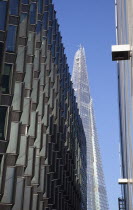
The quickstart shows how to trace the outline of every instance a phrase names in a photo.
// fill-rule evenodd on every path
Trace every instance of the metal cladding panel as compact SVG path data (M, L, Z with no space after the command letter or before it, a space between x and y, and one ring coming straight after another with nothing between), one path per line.
M34 159L34 148L33 147L29 147L28 150L27 162L27 166L25 170L25 176L31 176L32 178L33 174L33 169L34 161L33 163Z
M23 206L23 210L30 210L30 207L31 203L30 205L31 201L31 192L32 188L28 186L29 187L25 187L24 196Z
M37 127L38 125L37 132L37 137L34 143L34 145L37 149L41 149L42 141L42 125L43 124L39 123L38 123Z
M28 125L29 125L29 121L30 115L29 117L30 109L30 104L31 106L30 102L31 102L30 98L24 98L23 109L23 110L20 121L23 123L21 124Z
M40 158L41 157L37 156L35 158L34 165L35 163L34 170L34 177L32 179L31 184L34 185L39 185L39 181L40 171Z
M6 190L3 195L2 198L1 202L4 203L11 203L12 201L13 196L14 182L15 168L13 167L7 167L5 179L5 188Z
M24 80L25 84L25 89L31 89L32 85L32 75L33 75L32 71L33 65L31 64L26 64L26 71Z
M16 165L20 165L25 166L26 165L27 153L28 140L26 136L21 136L20 139L20 146L19 155L16 162Z
M40 55L40 50L36 50L35 52L34 63L34 71L39 71L40 59L39 61Z
M132 157L133 151L133 87L133 79L132 75L133 71L133 67L132 63L133 57L132 49L133 43L133 20L132 22L133 16L133 2L130 0L120 1L116 0L115 4L116 10L116 39L118 47L121 45L124 46L131 46L130 60L126 61L127 60L119 61L117 66L118 82L119 105L120 125L120 137L121 167L121 178L128 179L133 179L133 155ZM128 210L132 210L133 208L133 184L129 183L122 185L122 196L121 200L123 201L125 206L124 208Z
M31 112L30 121L30 128L29 126L28 134L33 137L35 137L36 131L36 122L37 116L36 112Z
M13 109L13 110L20 111L21 109L21 101L22 97L21 99L22 91L22 83L15 82L17 83L15 83L14 94L12 103Z
M19 31L19 37L26 37L27 27L28 18L28 14L26 13L22 13L20 14L20 18Z
M34 79L33 82L32 93L31 94L32 102L37 103L38 101L38 79Z
M35 33L33 32L29 32L27 44L27 55L33 55L34 51L34 37Z
M38 113L38 115L42 117L43 116L44 102L44 95L43 91L40 91L39 94L39 101L37 109Z
M32 210L36 210L38 207L37 208L38 205L37 204L39 195L35 194L33 194L32 206Z
M12 153L17 154L17 150L19 141L18 139L19 131L19 123L13 123L12 121L11 125L11 129L9 142L6 153Z
M23 73L24 69L24 61L25 51L25 47L23 46L19 46L18 49L17 57L16 62L16 71L19 72Z
M16 188L16 192L15 203L12 209L13 210L21 210L23 205L23 200L24 186L24 179L22 177L18 177L17 180Z
M45 72L46 74L45 69L45 64L41 64L41 71L39 77L40 81L40 85L43 85L41 86L45 85Z

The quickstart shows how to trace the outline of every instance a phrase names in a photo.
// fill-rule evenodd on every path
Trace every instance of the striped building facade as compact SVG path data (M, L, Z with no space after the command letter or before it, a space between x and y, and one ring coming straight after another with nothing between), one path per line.
M64 50L54 7L51 0L4 0L0 2L0 210L86 210L86 141L81 120L79 116L69 71L68 70L67 59Z

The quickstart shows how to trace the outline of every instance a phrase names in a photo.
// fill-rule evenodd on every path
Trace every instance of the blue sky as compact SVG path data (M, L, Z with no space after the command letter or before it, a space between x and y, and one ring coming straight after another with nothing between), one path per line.
M99 140L102 158L108 197L109 204L110 210L118 210L118 198L120 195L120 189L117 182L120 175L119 150L119 133L118 110L117 80L117 74L116 63L111 61L111 45L115 43L115 25L114 4L114 0L103 0L99 1L85 0L53 0L57 13L58 21L60 25L60 30L62 35L69 66L70 68L70 72L72 72L73 63L74 55L80 44L85 47L87 63L91 93L93 99L97 129Z

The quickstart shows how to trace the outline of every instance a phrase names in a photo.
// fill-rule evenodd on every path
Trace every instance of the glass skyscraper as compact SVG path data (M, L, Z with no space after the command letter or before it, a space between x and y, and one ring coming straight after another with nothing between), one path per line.
M82 121L86 137L87 147L87 210L107 210L108 208L107 196L104 182L104 178L101 159L98 140L97 135L95 121L93 107L93 102L90 93L88 78L86 62L85 53L85 51L83 47L79 47L81 48L76 52L74 60L73 72L72 77L73 86L75 91L76 98L78 105L79 111Z

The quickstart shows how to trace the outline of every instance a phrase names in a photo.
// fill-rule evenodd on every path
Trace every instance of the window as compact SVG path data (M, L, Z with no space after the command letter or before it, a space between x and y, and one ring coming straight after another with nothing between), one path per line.
M3 42L0 42L0 68L2 64L3 55L4 45L4 43Z
M41 31L42 24L39 20L37 23L36 29L36 33L39 34Z
M47 36L48 40L48 44L51 44L52 38L52 28L50 27L48 31L48 35Z
M12 69L12 65L10 64L5 64L4 67L4 72L2 73L1 82L2 93L7 94L9 94L11 86L11 81Z
M36 22L36 4L34 3L32 3L30 7L30 24L35 24Z
M28 37L28 41L27 46L28 46L27 51L28 56L29 55L33 55L34 47L34 33L30 32L29 31Z
M42 27L42 23L39 21L38 20L36 27L36 41L39 42L41 41L41 35Z
M42 13L43 3L43 1L42 0L38 0L38 13Z
M50 4L49 9L49 18L52 22L53 18L53 6L54 5Z
M4 30L5 28L6 14L6 8L7 2L3 1L0 1L0 15L1 13L0 18L0 30Z
M19 35L21 37L26 37L27 21L27 18L28 14L26 13L21 13L20 18L20 22Z
M53 42L51 52L52 50L52 56L55 57L55 42Z
M45 0L45 5L48 5L49 4L49 0Z
M9 5L9 14L12 15L18 15L19 4L19 0L10 0Z
M43 26L45 30L47 30L48 18L48 12L44 12L43 19Z
M5 128L6 126L6 121L7 111L7 107L1 106L0 107L0 140L5 140L6 136Z
M0 154L0 180L2 176L2 160L3 156L4 155Z
M28 4L29 2L29 0L22 0L23 5L24 4Z
M6 50L9 51L14 52L15 50L16 35L17 27L13 25L9 25L8 28L7 38L6 45Z

